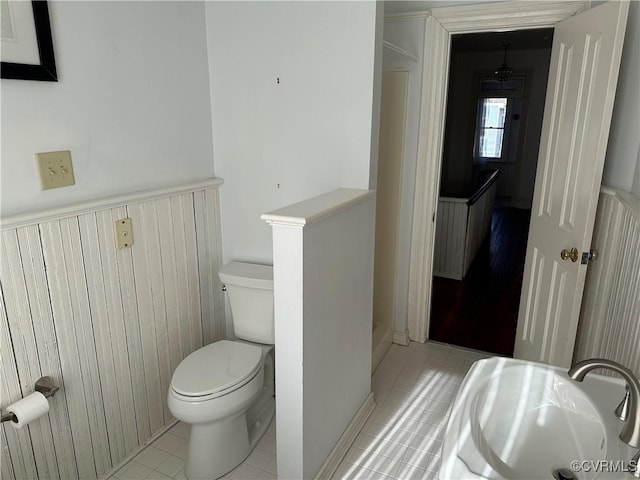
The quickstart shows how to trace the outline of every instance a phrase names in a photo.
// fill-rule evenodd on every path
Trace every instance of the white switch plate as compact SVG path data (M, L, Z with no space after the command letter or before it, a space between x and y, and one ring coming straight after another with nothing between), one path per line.
M75 181L72 164L70 151L45 152L36 154L41 182L41 186L43 190L74 185Z
M132 246L133 242L133 233L131 219L129 218L124 218L114 222L114 226L116 246L119 249L127 248Z

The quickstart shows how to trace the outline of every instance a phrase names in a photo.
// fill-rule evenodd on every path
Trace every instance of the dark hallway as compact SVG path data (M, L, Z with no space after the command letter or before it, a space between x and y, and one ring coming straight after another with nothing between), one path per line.
M509 207L495 207L493 211L491 230L477 254L464 280L460 281L438 277L434 277L432 296L432 306L429 339L507 356L512 356L514 346L530 216L530 210L526 210Z

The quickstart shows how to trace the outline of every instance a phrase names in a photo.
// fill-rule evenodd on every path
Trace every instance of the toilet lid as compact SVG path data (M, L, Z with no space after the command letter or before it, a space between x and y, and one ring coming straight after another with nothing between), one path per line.
M253 376L260 367L262 356L262 349L256 346L225 340L221 340L201 348L188 355L177 367L172 378L172 389L181 395L197 397L208 395L228 389Z

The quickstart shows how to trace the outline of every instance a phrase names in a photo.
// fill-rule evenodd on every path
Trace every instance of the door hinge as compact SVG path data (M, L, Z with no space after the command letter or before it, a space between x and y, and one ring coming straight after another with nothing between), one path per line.
M593 261L597 259L598 255L597 251L593 249L588 252L582 252L581 263L581 264L585 265L589 263L591 261Z

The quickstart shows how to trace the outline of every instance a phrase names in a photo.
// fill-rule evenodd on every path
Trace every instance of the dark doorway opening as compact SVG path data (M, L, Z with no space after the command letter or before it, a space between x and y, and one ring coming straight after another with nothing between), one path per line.
M514 340L516 331L530 216L530 210L497 206L493 210L491 232L485 239L465 277L462 281L438 277L434 277L432 297L431 326L429 339L508 356L513 356Z
M465 34L452 37L446 123L441 174L439 211L444 202L466 201L469 206L484 172L496 170L500 172L495 189L495 206L491 212L491 229L476 254L464 251L465 264L462 274L448 268L434 270L438 275L433 278L429 339L507 356L513 355L526 252L537 161L553 34L553 28L506 32ZM470 236L471 224L456 217L448 225L437 222L436 229L449 232L441 244L460 245L460 235L465 235L463 243L477 245L476 236ZM497 73L505 68L510 72L506 77ZM448 259L450 250L437 258ZM489 222L484 213L484 226Z

